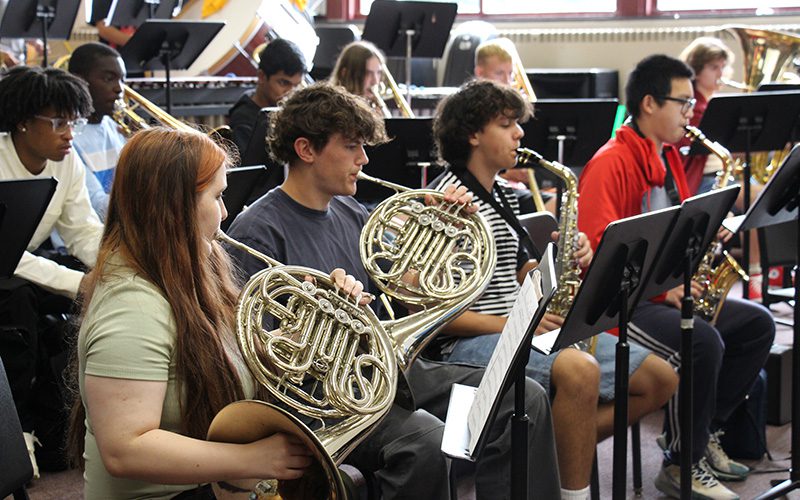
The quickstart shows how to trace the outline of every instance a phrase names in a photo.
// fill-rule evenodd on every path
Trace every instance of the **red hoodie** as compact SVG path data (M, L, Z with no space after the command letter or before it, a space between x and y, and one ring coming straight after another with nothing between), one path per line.
M617 220L641 214L643 197L654 187L663 187L666 171L653 141L639 136L636 131L626 125L617 130L615 138L610 140L596 153L583 170L579 179L578 228L587 235L593 249L596 249L603 233L608 224ZM682 200L690 196L683 169L681 157L675 146L664 144L663 149L671 168L680 199ZM658 301L663 300L663 295L654 299Z

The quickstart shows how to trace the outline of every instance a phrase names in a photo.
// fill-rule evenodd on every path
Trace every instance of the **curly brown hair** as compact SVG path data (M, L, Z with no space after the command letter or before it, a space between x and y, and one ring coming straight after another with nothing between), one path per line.
M319 83L294 91L283 102L279 109L271 114L269 131L267 137L270 153L274 160L280 163L290 165L298 159L294 146L295 141L301 137L308 139L315 150L319 151L325 147L332 135L339 133L349 140L353 140L371 145L383 143L388 141L383 120L376 116L364 100L347 92L344 88L325 83Z
M438 106L433 125L433 135L440 158L452 166L463 164L468 160L471 150L469 142L470 136L480 131L492 120L501 115L516 119L522 124L532 116L532 107L530 102L526 100L513 88L487 80L474 80L465 84L455 93L445 98Z

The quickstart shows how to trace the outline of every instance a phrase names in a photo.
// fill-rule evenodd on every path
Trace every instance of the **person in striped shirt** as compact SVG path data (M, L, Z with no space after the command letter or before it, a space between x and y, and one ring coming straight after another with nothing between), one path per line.
M538 264L512 224L519 213L517 201L506 181L497 175L504 170L514 168L517 150L524 133L519 124L531 116L531 106L511 87L485 80L470 82L440 103L433 126L434 137L441 157L449 166L432 184L438 190L450 185L466 185L472 193L481 213L491 225L498 250L498 264L486 290L470 309L452 321L432 346L428 354L449 362L487 364L519 291L521 280ZM602 333L595 357L576 349L564 349L546 357L532 350L526 370L527 374L545 387L551 398L563 498L588 498L591 470L596 443L613 433L614 350L615 338ZM634 421L662 406L677 388L677 376L669 365L643 348L631 346L629 420ZM580 234L581 249L575 255L582 267L588 266L593 255L586 235ZM564 319L548 313L539 325L536 334L559 328Z

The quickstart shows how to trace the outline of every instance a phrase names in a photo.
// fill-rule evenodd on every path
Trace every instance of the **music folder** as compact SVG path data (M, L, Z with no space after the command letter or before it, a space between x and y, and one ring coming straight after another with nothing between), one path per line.
M537 268L530 272L526 277L478 388L455 384L452 388L441 449L448 456L474 461L479 456L488 436L491 425L496 416L503 396L514 380L514 376L519 366L527 363L534 331L543 317L547 307L558 286L553 259L554 245L550 242Z
M19 262L47 208L58 184L55 178L51 178L0 181L0 239L3 243L0 247L0 279L12 277Z

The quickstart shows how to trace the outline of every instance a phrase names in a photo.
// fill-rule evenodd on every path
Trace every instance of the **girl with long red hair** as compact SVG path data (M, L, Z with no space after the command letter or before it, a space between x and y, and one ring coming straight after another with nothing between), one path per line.
M237 348L234 333L234 312L238 292L232 277L230 261L214 237L227 214L222 198L229 159L225 151L203 134L153 128L135 135L122 150L111 194L106 225L93 278L84 305L78 343L78 380L82 405L85 410L85 498L203 498L211 494L207 486L197 486L214 481L262 477L289 479L300 477L311 462L310 452L295 438L280 433L249 444L214 443L203 440L214 415L228 403L255 395L254 383ZM362 285L343 273L336 274L342 288L358 296Z

